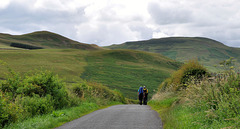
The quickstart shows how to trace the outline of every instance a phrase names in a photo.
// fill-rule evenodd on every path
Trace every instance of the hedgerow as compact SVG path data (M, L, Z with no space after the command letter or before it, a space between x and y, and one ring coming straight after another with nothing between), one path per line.
M32 117L37 115L41 115L52 112L59 109L66 108L79 105L85 98L92 101L97 101L97 99L105 99L107 103L107 101L114 101L125 102L125 99L120 92L114 91L107 88L99 84L86 82L77 83L72 86L69 86L67 90L64 82L56 75L49 71L41 71L30 74L22 75L11 70L10 69L10 74L7 75L6 80L0 81L0 128L11 123L24 120L26 118Z

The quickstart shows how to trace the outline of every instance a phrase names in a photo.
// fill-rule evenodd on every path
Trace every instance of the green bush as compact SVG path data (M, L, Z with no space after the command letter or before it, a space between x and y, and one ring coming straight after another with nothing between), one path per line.
M197 60L189 60L187 63L182 66L181 67L180 69L173 73L171 77L165 80L160 86L160 90L167 90L165 89L169 88L175 91L183 89L187 89L186 88L191 81L199 82L203 77L208 76L209 76L209 72L208 74L206 67L205 69Z
M10 99L14 100L16 98L17 94L22 94L17 90L23 86L22 81L22 79L19 74L13 72L9 75L8 76L7 80L2 81L2 83L0 85L0 89L4 92L8 93L10 97L11 96L12 98Z
M59 80L57 76L53 75L53 73L46 71L42 72L38 72L29 76L25 76L21 77L20 75L16 73L11 71L10 75L8 75L8 78L0 83L0 89L1 93L0 100L0 114L1 112L0 121L0 125L3 126L9 123L14 122L17 120L22 120L27 117L31 117L35 115L40 115L45 114L51 112L56 109L58 109L69 106L69 100L67 92L64 86L64 83Z
M33 87L35 87L32 89L38 89L34 91L37 92L41 96L51 95L53 97L54 103L54 107L57 108L61 108L68 105L68 95L63 83L58 78L58 76L54 76L52 72L45 71L45 72L36 73L36 74L30 77L27 77L27 82ZM28 89L31 90L31 89L32 88Z
M85 82L83 83L79 83L73 86L72 90L75 95L83 99L86 98L94 98L107 99L113 101L117 101L125 103L126 102L125 98L119 91L115 90L111 90L108 88L100 84L96 83L89 83Z
M19 74L14 73L9 76L9 78L1 83L1 90L9 94L13 97L13 101L17 96L18 95L29 96L31 97L36 94L40 96L40 97L44 97L48 95L51 95L54 101L54 108L58 109L63 107L68 106L68 95L66 90L64 86L64 83L59 80L58 76L53 75L53 73L48 71L43 71L34 74L30 76L26 76L22 78L21 78Z
M54 101L52 100L52 96L48 95L45 97L41 97L38 95L33 95L32 97L26 96L21 98L17 103L22 106L26 113L28 113L30 117L32 116L45 114L53 111L54 109Z
M19 119L23 118L23 109L18 105L14 103L10 100L12 98L7 95L5 95L0 89L0 128L3 127L5 126L3 125L9 124L9 123L17 121Z
M123 96L120 92L111 90L108 88L99 84L86 82L76 84L69 90L65 88L65 84L55 75L51 72L47 71L43 71L32 74L25 75L23 76L10 70L10 74L8 75L6 80L0 81L0 129L6 125L17 121L21 121L29 117L46 114L65 107L76 106L78 105L85 99L99 103L98 100L103 99L107 101L100 101L106 103L110 101L116 101L125 102L125 98ZM59 115L52 113L56 116Z

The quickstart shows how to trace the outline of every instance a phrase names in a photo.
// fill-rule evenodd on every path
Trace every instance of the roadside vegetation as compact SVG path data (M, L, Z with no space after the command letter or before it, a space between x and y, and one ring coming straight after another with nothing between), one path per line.
M51 72L47 71L42 71L25 74L20 76L20 74L8 68L9 69L9 73L6 80L0 81L0 128L37 128L35 127L44 128L52 128L77 118L89 112L100 108L107 105L115 103L126 103L125 97L117 90L112 90L102 85L95 83L91 83L84 81L67 86L59 77ZM45 119L54 121L54 125L51 121L45 122L47 121ZM8 67L4 62L0 63ZM80 114L71 115L75 113L79 113ZM46 121L42 123L37 121ZM52 119L57 117L59 119Z
M220 66L222 72L211 74L202 66L196 61L190 61L184 65L169 78L164 81L160 86L159 91L153 98L153 100L149 103L153 108L159 112L164 124L164 128L176 128L183 129L188 128L199 129L210 128L214 129L225 128L240 128L240 77L237 69L234 65L234 60L235 59L231 58L227 60L222 62Z

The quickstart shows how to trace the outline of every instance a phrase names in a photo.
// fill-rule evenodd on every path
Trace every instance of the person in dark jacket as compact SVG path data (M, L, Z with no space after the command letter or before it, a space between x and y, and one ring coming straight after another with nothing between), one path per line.
M148 90L144 85L143 92L143 104L146 105L147 105L148 94Z
M142 105L143 97L143 87L141 86L138 90L138 92L139 104Z

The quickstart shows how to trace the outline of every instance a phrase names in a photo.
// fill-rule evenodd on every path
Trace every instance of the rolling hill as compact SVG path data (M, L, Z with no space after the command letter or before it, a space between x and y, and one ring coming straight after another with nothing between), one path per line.
M112 89L116 89L120 91L125 95L130 98L137 99L137 89L142 85L146 85L149 89L150 96L153 95L154 90L156 91L161 82L166 78L182 64L180 63L158 54L139 51L131 50L94 50L64 49L40 49L36 50L0 50L0 59L8 64L14 71L19 72L23 74L33 71L44 70L48 70L53 72L63 79L69 86L72 83L80 82L84 80L95 83L100 83L109 87ZM3 74L8 72L7 67L0 64L0 79L5 79L7 75Z
M106 50L102 51L98 51L89 53L85 58L88 64L85 68L85 71L82 73L81 78L91 81L101 83L113 89L118 89L128 97L133 99L137 99L137 89L141 86L145 85L149 89L150 97L153 95L154 91L156 91L160 83L165 79L171 75L169 74L178 69L181 63L175 61L165 57L159 54L144 52L140 51L126 50Z
M112 45L105 48L116 49L128 49L139 50L157 53L161 53L163 55L175 60L183 62L190 59L197 59L203 64L211 70L214 71L217 69L213 66L218 64L222 61L232 57L236 58L240 63L240 48L237 48L229 47L217 41L211 39L199 37L169 37L171 38L167 38L153 39L144 41L128 42L118 45Z
M8 64L10 68L17 72L24 73L31 71L35 71L40 69L53 71L56 75L57 74L69 84L85 80L92 82L100 83L114 89L119 90L129 98L137 99L136 93L139 86L145 85L149 88L150 96L157 90L159 85L165 78L169 77L172 72L178 69L182 63L178 62L156 53L152 53L134 50L107 50L95 45L83 44L72 40L57 34L45 31L37 32L21 35L0 34L0 59ZM6 66L0 65L0 79L4 79L6 78L5 74L7 70ZM24 49L22 48L28 48L33 50Z
M39 32L28 33L30 34L18 35L12 35L0 33L0 48L5 49L25 48L30 49L50 49L54 48L61 49L73 48L75 49L90 50L94 50L103 49L94 44L88 44L80 43L76 41L74 41L58 34L46 31L37 31Z

